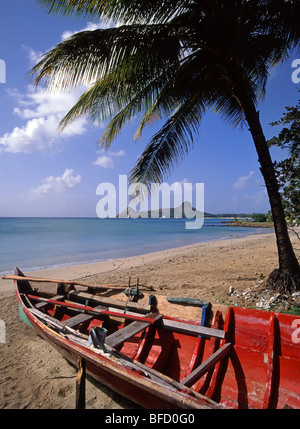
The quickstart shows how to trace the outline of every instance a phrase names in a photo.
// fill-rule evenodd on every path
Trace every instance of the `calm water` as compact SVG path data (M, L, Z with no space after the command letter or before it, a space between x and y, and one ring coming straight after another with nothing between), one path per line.
M155 251L184 246L195 243L242 237L251 234L271 232L267 229L224 227L221 219L206 219L203 228L196 230L185 230L185 219L109 219L87 218L0 218L0 274L11 273L15 265L25 271L31 271L106 260L143 254Z

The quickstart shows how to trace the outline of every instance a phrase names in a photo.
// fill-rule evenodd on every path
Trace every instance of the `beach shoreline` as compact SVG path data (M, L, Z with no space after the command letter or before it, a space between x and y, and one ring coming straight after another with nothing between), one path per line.
M208 220L205 226L195 231L186 231L184 219L113 219L57 218L37 219L19 218L17 219L0 219L0 234L3 239L0 244L0 278L5 274L11 274L15 264L21 267L24 272L34 272L94 263L155 252L165 249L171 249L202 242L214 241L260 233L272 232L272 229L266 230L259 228L237 228L224 225L219 218Z
M76 280L93 285L109 283L120 284L126 286L130 277L133 285L138 277L140 284L155 287L155 295L177 296L195 297L209 302L231 305L242 305L237 295L229 295L229 288L242 292L259 285L268 274L278 266L278 259L275 234L264 233L245 237L199 243L169 250L164 250L138 256L76 266L34 272L25 274L37 277L67 280ZM61 355L37 335L34 330L19 320L18 304L14 294L14 281L0 279L0 318L5 324L5 342L0 344L0 409L69 409L75 407L75 393L76 369L68 364ZM86 407L97 409L137 409L136 405L106 388L87 379L86 391ZM295 234L290 234L298 256L300 256L298 240ZM255 302L250 301L247 305L255 307Z
M55 268L54 267L39 270L29 271L24 270L22 266L17 267L30 277L47 278L66 280L82 280L89 278L95 281L94 275L105 275L111 273L141 266L141 265L159 261L163 258L175 258L185 253L190 254L198 250L202 251L206 249L215 250L221 250L225 246L237 246L245 241L245 245L249 239L251 242L253 238L259 240L275 237L273 233L262 233L260 234L251 234L246 236L235 238L228 238L220 240L205 241L184 246L167 249L146 253L139 254L135 256L123 257L101 261L93 262L89 262L81 264L73 264ZM2 279L2 275L0 278L0 299L12 295L14 292L13 284L11 280ZM9 274L13 274L13 266Z

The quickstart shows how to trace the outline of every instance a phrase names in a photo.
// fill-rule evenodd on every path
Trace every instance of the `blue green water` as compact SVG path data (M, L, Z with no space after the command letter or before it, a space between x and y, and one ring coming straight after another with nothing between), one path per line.
M87 218L0 218L0 275L7 273L12 273L14 267L18 266L21 270L30 271L74 265L138 255L156 251L179 247L201 242L243 237L250 234L271 232L269 229L225 227L221 219L215 218L205 219L204 225L201 229L189 230L185 229L185 219L109 219Z

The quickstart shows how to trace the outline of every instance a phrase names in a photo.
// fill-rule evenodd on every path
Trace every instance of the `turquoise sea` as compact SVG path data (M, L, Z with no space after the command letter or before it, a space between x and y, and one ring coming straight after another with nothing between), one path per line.
M88 218L0 218L0 275L12 272L15 265L25 271L31 271L68 266L125 257L134 256L151 252L184 246L195 243L243 237L247 235L270 232L270 229L230 227L224 226L223 219L206 217L203 228L192 230L185 229L185 219L110 219Z

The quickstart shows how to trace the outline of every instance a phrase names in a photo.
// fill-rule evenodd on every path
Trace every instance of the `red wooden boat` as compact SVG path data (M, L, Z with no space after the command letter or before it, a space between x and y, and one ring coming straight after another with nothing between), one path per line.
M173 409L204 408L300 408L300 317L238 307L212 306L203 302L200 309L198 300L168 300L163 297L157 297L159 303L151 306L140 301L134 302L124 295L124 300L117 300L96 291L77 289L67 281L59 283L57 292L46 293L39 284L37 290L32 287L33 282L29 280L17 269L13 278L17 279L16 295L22 310L35 330L70 362L76 364L78 357L85 359L87 372L95 379L145 408ZM181 309L185 315L192 314L190 310L199 313L198 320L187 320L178 316ZM170 313L162 315L158 310L168 306ZM106 336L103 343L103 332Z

